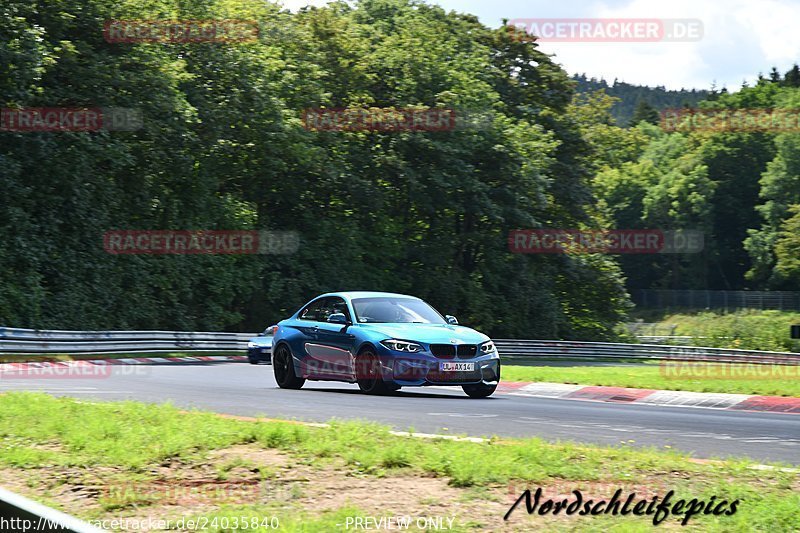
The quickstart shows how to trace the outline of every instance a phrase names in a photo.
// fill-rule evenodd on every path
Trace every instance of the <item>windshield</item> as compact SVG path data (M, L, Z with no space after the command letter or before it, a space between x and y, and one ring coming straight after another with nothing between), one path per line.
M413 323L436 324L446 324L445 320L435 309L420 299L384 297L377 298L369 298L353 299L352 302L358 323Z

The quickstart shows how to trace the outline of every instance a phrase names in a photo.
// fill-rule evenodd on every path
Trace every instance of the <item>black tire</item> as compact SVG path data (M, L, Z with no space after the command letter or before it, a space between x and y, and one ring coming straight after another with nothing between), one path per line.
M286 345L280 345L275 352L273 359L273 366L275 379L279 387L285 389L300 389L305 382L305 379L296 376L293 361L292 355L289 349Z
M390 392L391 388L382 378L380 374L379 364L379 360L377 356L370 348L361 352L356 359L356 381L361 391L366 394L375 395L382 395Z
M249 364L253 365L257 365L259 364L259 360L258 359L248 355L248 360Z
M462 387L465 393L471 398L484 398L488 397L494 393L497 387L497 384L491 385L481 384L462 385Z

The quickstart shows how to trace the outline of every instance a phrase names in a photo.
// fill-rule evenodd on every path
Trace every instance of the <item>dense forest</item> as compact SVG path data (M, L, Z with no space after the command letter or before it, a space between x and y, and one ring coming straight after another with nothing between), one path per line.
M773 127L737 127L726 129L690 129L667 132L645 120L627 130L616 126L609 112L613 100L601 93L576 99L596 124L583 127L584 137L592 139L597 149L599 170L592 180L601 216L611 227L692 229L702 231L705 236L705 247L702 253L667 256L624 256L620 258L629 288L650 288L800 290L800 236L797 231L800 220L800 109L800 72L796 65L782 76L775 71L767 78L760 76L754 87L743 86L738 92L715 91L698 104L699 112L738 111L747 117L774 111L784 120Z
M666 132L646 120L630 127L613 119L613 90L583 91L536 43L481 24L476 17L409 0L370 0L288 12L269 2L89 0L80 3L9 0L0 5L0 105L5 109L40 107L119 107L139 110L143 127L130 131L62 132L0 132L0 324L17 327L224 330L254 330L278 320L321 291L364 289L412 293L496 337L607 339L630 307L627 289L646 287L763 288L800 289L800 138L793 132ZM512 254L508 250L507 234L517 228L647 228L703 230L707 242L702 254L619 256L604 254ZM104 232L122 229L228 230L251 229L298 232L297 252L280 255L113 255L103 249ZM363 108L451 109L485 118L477 125L441 131L315 131L303 126L304 109ZM104 23L114 19L231 19L259 21L259 38L249 42L112 43L103 38ZM698 106L734 108L797 108L800 95L791 70L731 93L714 93Z
M702 101L715 93L716 89L704 90L691 89L669 90L662 86L654 87L637 85L615 80L610 84L604 79L589 78L585 73L574 75L572 79L577 82L576 92L580 94L593 93L600 90L617 99L610 109L610 113L618 125L623 126L635 125L638 121L636 115L644 106L659 112L666 109L688 107L695 107Z

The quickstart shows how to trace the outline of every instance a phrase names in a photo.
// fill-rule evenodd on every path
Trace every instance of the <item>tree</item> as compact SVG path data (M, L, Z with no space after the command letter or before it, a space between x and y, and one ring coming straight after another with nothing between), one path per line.
M791 206L800 203L800 143L796 133L787 132L775 135L774 142L775 155L760 175L759 186L759 202L756 208L760 220L749 229L744 245L750 257L752 266L747 275L748 279L761 286L778 289L791 289L786 284L786 276L776 274L776 245L785 222L791 215ZM800 90L784 88L774 95L773 100L778 110L788 109L791 116L800 101Z
M789 208L789 217L782 224L775 246L775 254L776 258L775 269L775 273L778 277L782 278L785 285L796 290L800 289L800 204L795 204Z
M88 0L80 6L13 0L0 8L8 23L0 31L0 73L0 96L6 106L92 105L130 107L143 110L145 127L137 132L0 134L0 184L16 201L0 205L0 275L11 282L0 285L0 324L35 327L149 329L258 329L285 316L315 293L347 287L415 293L493 335L587 338L610 338L625 309L626 296L619 270L608 258L532 257L507 253L509 229L595 223L590 179L595 169L594 152L568 108L575 91L566 73L534 43L519 42L505 31L486 28L474 17L407 0L368 0L352 5L342 2L289 14L273 4L204 0L157 0L153 2ZM102 251L102 232L111 229L271 229L298 231L302 244L292 256L113 256ZM436 132L311 132L302 122L302 110L321 107L448 108L489 118L480 124ZM232 18L259 21L263 39L248 43L129 44L104 41L103 22L114 19Z
M652 124L658 124L660 120L660 116L657 110L644 100L640 100L637 104L629 125L632 126L637 124L643 121Z
M800 68L798 64L794 64L790 70L786 72L784 76L783 85L787 87L797 88L800 87Z

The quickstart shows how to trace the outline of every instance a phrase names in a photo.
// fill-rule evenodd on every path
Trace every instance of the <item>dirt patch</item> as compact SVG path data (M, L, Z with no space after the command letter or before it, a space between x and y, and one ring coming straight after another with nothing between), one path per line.
M226 461L239 460L247 462L251 462L261 465L272 467L291 467L295 462L290 455L271 448L263 448L253 445L237 445L225 449L210 451L209 458L212 463L217 463Z
M58 507L68 513L93 519L104 518L166 519L212 512L222 504L262 504L291 512L306 512L313 515L347 506L357 507L368 516L442 517L455 519L454 524L470 523L483 529L516 530L502 527L502 517L509 505L503 489L477 491L450 487L444 479L411 475L378 477L356 474L342 465L330 464L323 466L303 464L291 456L276 450L244 445L210 452L206 461L187 463L173 459L134 476L120 469L107 467L79 468L70 467L26 470L6 469L0 470L5 488ZM145 527L142 531L158 530Z
M495 501L478 499L473 492L449 486L445 479L412 475L376 477L349 472L343 465L331 466L314 466L300 463L291 456L275 450L249 446L238 446L215 452L211 461L234 463L242 461L271 469L275 474L261 484L268 491L263 496L265 502L288 502L302 510L312 513L331 511L348 506L356 507L369 516L445 517L455 519L455 523L471 522L486 527L492 520L502 522L502 517L509 505L499 497L503 491L498 488L491 496Z
M635 492L644 500L663 493L685 477L678 473L652 477L634 485L613 481L556 481L488 487L458 488L450 486L445 479L408 474L379 477L361 474L332 458L324 463L308 463L280 451L252 445L240 445L210 452L205 460L189 462L173 459L135 474L112 467L28 469L24 470L0 469L0 477L5 488L59 507L66 512L92 519L178 519L182 517L211 515L223 505L261 505L291 516L304 513L312 516L346 507L356 507L367 517L423 517L453 519L453 524L488 531L520 531L566 529L580 530L587 523L575 516L528 516L523 501L508 522L503 522L503 515L526 488L542 487L544 499L572 498L572 490L580 489L586 499L608 500L619 487L624 493ZM671 530L673 525L665 522L660 528ZM146 525L140 531L160 530Z

